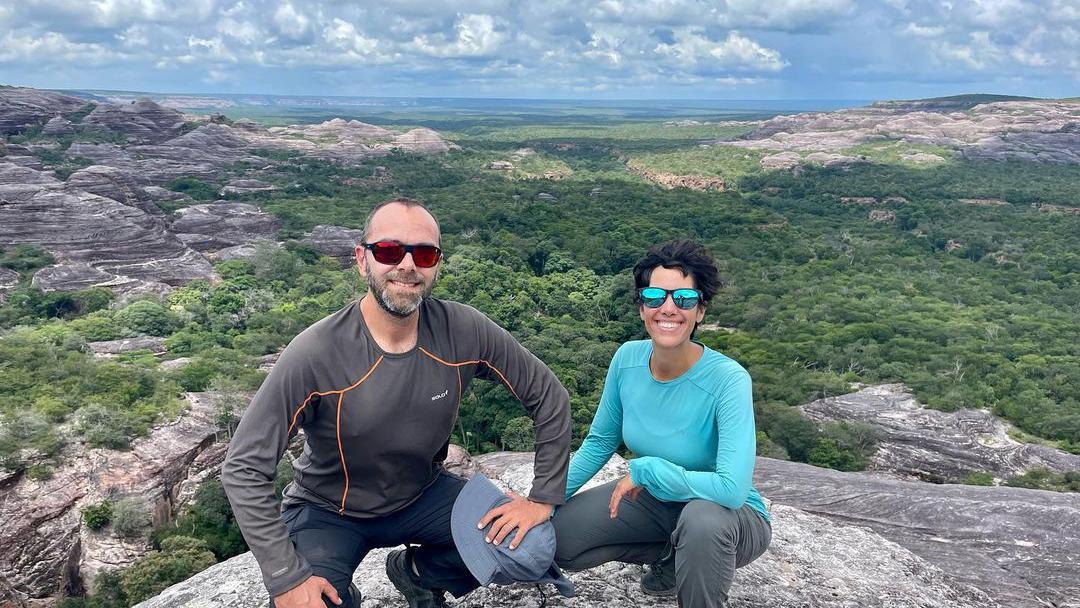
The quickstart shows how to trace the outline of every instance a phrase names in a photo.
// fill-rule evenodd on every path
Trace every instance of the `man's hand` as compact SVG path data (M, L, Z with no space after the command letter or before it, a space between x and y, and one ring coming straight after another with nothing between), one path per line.
M610 518L615 519L617 515L619 504L624 497L631 501L635 500L642 489L642 486L638 486L634 484L629 474L619 480L612 493L609 503L609 510Z
M321 596L326 595L334 605L341 605L342 601L336 590L327 579L317 576L311 576L301 584L274 598L276 608L325 608L326 605Z
M491 528L485 536L485 541L500 544L515 527L518 531L509 545L510 549L515 549L520 543L530 529L549 520L554 509L552 505L532 501L513 492L506 492L512 501L488 511L478 524L478 528L482 529L491 524Z

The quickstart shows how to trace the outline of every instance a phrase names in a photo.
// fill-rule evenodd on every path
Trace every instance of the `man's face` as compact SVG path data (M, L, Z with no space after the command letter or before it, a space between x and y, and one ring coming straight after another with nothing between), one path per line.
M375 260L372 253L359 246L354 250L360 274L367 280L369 291L381 307L390 314L397 317L407 317L417 310L422 299L430 295L438 275L438 264L430 268L419 268L415 264L411 253L407 253L399 263L393 265L383 264ZM372 219L366 242L391 241L407 245L439 245L439 229L434 219L425 209L397 204L391 204L380 209Z

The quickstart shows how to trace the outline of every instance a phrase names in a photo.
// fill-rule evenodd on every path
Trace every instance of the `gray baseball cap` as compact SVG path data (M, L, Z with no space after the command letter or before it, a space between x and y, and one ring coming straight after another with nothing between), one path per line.
M571 597L575 595L574 585L554 564L556 541L553 525L549 521L530 529L517 548L510 550L509 545L516 532L509 534L500 544L488 543L484 540L485 530L477 528L477 524L488 511L512 500L482 474L476 474L467 482L454 503L451 516L451 532L456 547L468 569L481 585L495 584L530 583L552 583L562 596Z

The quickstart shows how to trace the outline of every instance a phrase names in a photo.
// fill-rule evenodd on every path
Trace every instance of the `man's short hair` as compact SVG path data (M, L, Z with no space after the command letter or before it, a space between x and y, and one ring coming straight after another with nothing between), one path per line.
M366 243L369 235L373 218L378 211L384 207L393 204L399 204L409 208L418 208L422 209L432 217L436 224L439 234L440 242L441 240L441 227L438 220L426 205L426 204L419 200L405 197L399 197L378 203L371 209L366 218L363 230L363 239Z

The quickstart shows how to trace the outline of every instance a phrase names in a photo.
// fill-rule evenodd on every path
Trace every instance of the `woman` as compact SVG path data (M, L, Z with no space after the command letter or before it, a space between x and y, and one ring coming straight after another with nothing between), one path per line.
M613 357L591 430L570 463L566 504L556 510L553 521L557 537L556 563L567 570L579 570L614 561L653 565L641 580L642 591L652 595L677 595L680 607L688 608L725 606L735 569L753 561L765 551L771 539L769 515L760 495L751 485L756 447L750 376L737 362L691 339L709 301L720 287L715 260L701 244L683 240L656 245L633 268L639 314L651 339L623 344ZM605 464L623 441L635 457L630 460L628 476L572 496Z

